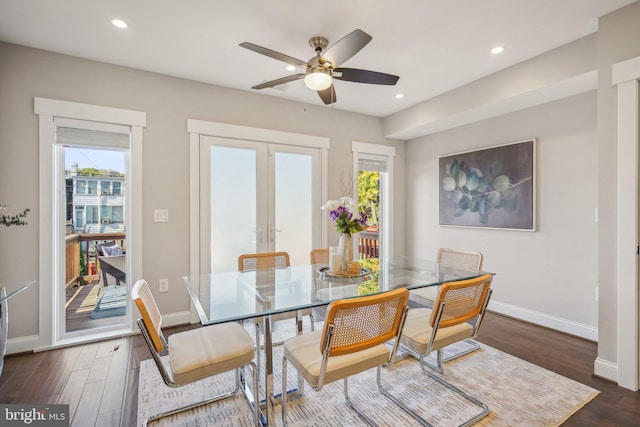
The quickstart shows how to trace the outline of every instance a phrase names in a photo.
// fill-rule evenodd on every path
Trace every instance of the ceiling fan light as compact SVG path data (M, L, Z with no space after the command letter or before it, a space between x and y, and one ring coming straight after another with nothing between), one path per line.
M330 87L332 83L332 78L329 73L322 70L314 70L307 73L304 79L306 86L311 89L317 91L324 90Z

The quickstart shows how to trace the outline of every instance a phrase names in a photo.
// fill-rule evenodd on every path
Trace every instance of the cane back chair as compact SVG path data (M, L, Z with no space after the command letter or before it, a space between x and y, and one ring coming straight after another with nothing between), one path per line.
M252 394L257 397L258 385L257 369L253 362L254 350L253 340L240 324L232 322L203 327L173 334L166 340L161 329L162 317L146 280L138 280L133 287L131 295L142 317L137 322L165 384L171 387L178 387L208 377L235 370L235 389L206 400L154 415L144 420L141 425L145 426L150 422L233 396L240 390L244 391L242 371L246 365L251 368L253 375ZM259 407L258 403L252 404L245 392L248 402L253 412L253 419L255 427L260 426Z
M282 372L282 390L287 390L287 366L289 362L314 390L320 391L324 385L338 380L343 379L345 401L361 418L371 425L375 425L371 419L351 401L348 395L348 377L372 368L377 367L378 388L380 388L380 366L393 362L399 344L399 340L407 310L409 292L403 288L384 293L334 301L328 306L325 323L322 331L316 331L296 336L285 341ZM282 423L287 426L287 393L282 393ZM388 347L385 343L395 339L394 347Z

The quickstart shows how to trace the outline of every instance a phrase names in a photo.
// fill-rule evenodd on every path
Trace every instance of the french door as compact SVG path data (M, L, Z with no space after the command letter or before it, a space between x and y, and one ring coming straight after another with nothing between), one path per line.
M276 251L288 251L292 265L308 263L311 249L320 242L319 204L320 192L319 149L202 135L200 147L200 264L202 273L237 270L237 257L244 253L256 253Z

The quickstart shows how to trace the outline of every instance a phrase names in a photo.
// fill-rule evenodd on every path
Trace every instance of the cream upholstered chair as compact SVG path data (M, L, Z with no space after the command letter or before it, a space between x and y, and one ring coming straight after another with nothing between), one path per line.
M446 272L447 268L460 269L478 273L482 269L483 259L483 254L478 252L462 251L445 248L438 249L437 261L441 272ZM435 307L434 302L437 297L439 286L428 287L417 289L411 291L411 300L427 307ZM447 356L442 356L444 362L452 360L479 349L480 345L471 339L467 339L468 347L462 350ZM477 317L469 321L476 323L480 320Z
M439 267L444 269L449 268L453 268L471 271L478 272L482 269L483 257L482 253L466 251L462 251L445 248L439 248L436 261L439 265ZM433 306L438 290L437 285L428 287L417 289L411 291L411 300L427 306Z
M137 322L164 381L169 387L178 387L201 379L235 369L236 382L234 390L214 397L205 401L199 402L170 411L154 415L144 420L143 426L150 422L235 395L241 387L241 370L246 366L250 366L253 373L253 396L257 396L258 386L257 370L253 362L254 350L253 340L240 324L233 322L203 327L173 334L166 340L161 330L161 315L146 281L140 280L134 284L131 295L142 317ZM255 426L259 425L258 405L248 403L252 408Z
M356 411L361 418L371 425L376 424L349 399L347 377L377 367L378 386L380 387L380 367L394 360L407 309L408 291L403 288L387 292L368 296L334 301L329 305L323 330L296 336L286 341L284 345L282 384L282 390L287 390L287 363L290 363L314 390L320 391L324 385L342 379L344 380L344 394L347 405ZM287 426L287 393L282 393L282 414L283 424ZM389 348L385 343L391 340L395 340L394 348Z
M462 425L470 425L488 414L487 406L430 371L433 370L441 374L444 370L443 351L444 347L459 341L474 337L477 333L479 327L491 294L492 275L488 274L476 278L445 283L440 286L433 310L428 308L412 308L408 312L401 340L402 346L419 359L422 371L448 388L459 394L464 398L481 409L480 413ZM428 363L426 359L433 350L437 351L436 364ZM474 318L480 318L474 327L468 321ZM396 401L399 405L403 405L400 401Z
M278 268L285 268L290 266L290 258L287 252L282 251L280 252L273 252L250 254L243 254L238 257L238 270L242 272L264 270ZM310 320L310 328L314 331L314 321L312 309L305 309L298 312L286 312L277 314L272 316L272 321L277 321L294 318L297 322L299 316L309 316ZM260 373L260 340L262 324L261 318L254 318L254 322L256 330L256 363L258 371L258 376ZM275 346L283 342L273 343ZM297 332L301 333L301 329ZM301 321L299 326L301 328Z
M316 264L329 265L329 248L319 248L311 250L310 256L311 264Z

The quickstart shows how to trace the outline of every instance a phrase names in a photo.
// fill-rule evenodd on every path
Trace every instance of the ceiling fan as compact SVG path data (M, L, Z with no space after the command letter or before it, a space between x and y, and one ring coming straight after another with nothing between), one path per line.
M305 72L284 77L253 86L252 89L264 89L287 83L304 78L305 84L311 89L316 91L324 103L328 105L337 101L333 79L361 83L384 85L395 85L399 78L398 76L367 70L339 67L357 53L372 40L371 36L361 30L357 29L347 35L327 49L328 41L325 37L316 36L309 39L309 44L317 54L306 62L272 50L247 42L241 43L240 46L255 52L284 62L291 65L304 68Z

